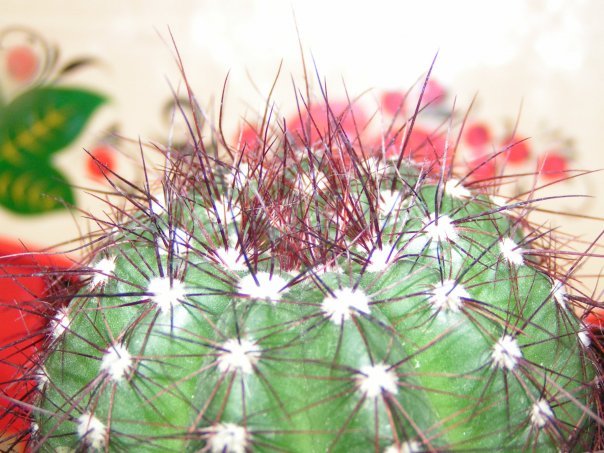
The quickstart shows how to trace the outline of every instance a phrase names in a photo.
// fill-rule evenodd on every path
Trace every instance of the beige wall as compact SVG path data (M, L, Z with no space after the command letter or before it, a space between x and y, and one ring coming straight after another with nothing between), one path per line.
M169 129L158 113L170 96L167 80L177 87L179 82L167 28L172 30L192 84L203 106L217 96L229 71L228 105L229 125L232 129L241 115L260 110L281 59L284 64L283 76L277 87L276 98L285 111L292 108L290 74L299 79L301 72L296 24L309 61L311 54L321 75L327 78L333 96L343 92L342 79L353 95L366 90L405 89L424 73L438 50L435 77L451 89L463 110L476 92L480 96L473 116L500 126L515 119L522 103L521 130L532 138L535 149L545 149L553 131L574 139L576 152L575 166L592 170L604 167L600 136L604 112L604 2L595 1L412 1L334 1L316 0L194 1L137 0L133 1L3 0L0 4L0 29L15 24L30 26L60 47L63 59L90 54L98 58L99 63L76 74L70 81L107 92L113 101L101 109L75 145L57 157L57 165L71 173L73 183L97 187L81 175L84 156L80 148L91 146L102 131L119 121L121 133L133 138L164 140ZM47 245L78 235L76 223L68 213L22 218L0 209L0 232ZM586 192L597 198L587 203L565 203L564 208L600 216L604 207L600 173L563 188L570 193ZM593 238L602 227L602 221L578 222L573 219L565 223L575 233L585 234L586 239ZM83 194L78 195L81 208L97 210L99 205ZM122 171L136 171L125 157L120 162ZM598 271L601 263L592 263L592 271Z

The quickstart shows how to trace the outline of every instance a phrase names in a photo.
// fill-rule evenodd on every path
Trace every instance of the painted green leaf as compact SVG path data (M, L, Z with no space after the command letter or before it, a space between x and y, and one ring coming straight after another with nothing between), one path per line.
M98 94L88 91L78 89L55 87L38 87L24 93L0 110L0 161L23 167L27 161L48 160L52 154L68 146L80 133L92 114L106 99Z
M65 208L69 205L73 205L75 200L72 188L64 176L57 170L50 166L41 165L22 168L0 163L0 205L16 213L23 214L36 214Z

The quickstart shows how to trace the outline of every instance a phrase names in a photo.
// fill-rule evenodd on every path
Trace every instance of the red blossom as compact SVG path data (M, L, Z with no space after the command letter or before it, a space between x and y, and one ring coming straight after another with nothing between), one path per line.
M54 270L72 267L73 263L63 256L50 254L24 254L24 247L10 240L0 238L0 324L2 328L0 332L0 394L16 400L26 400L36 384L34 381L21 379L35 366L36 353L43 339L43 331L50 317L48 303L42 300L48 293L50 279L46 277ZM23 413L19 418L15 411L14 403L0 397L0 433L8 430L16 432L24 430L30 425Z

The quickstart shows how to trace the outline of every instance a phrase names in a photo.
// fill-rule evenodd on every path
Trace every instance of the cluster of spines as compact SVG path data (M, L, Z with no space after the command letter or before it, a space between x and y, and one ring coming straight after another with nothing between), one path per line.
M404 297L422 297L431 310L431 319L461 313L473 319L477 314L499 320L505 333L491 338L492 346L484 364L494 371L512 379L524 374L535 388L563 380L575 381L581 377L558 375L546 365L527 362L517 338L531 322L507 324L506 314L472 297L475 276L455 275L453 260L477 265L486 253L500 256L498 265L509 267L513 279L518 268L539 266L537 252L531 252L531 243L540 240L543 233L534 230L524 237L515 232L527 226L522 219L507 218L514 208L469 189L448 174L434 175L409 166L363 158L350 148L350 140L335 153L305 145L276 154L270 147L250 154L261 158L232 166L220 161L209 164L201 140L193 157L171 162L163 184L163 197L153 196L149 187L127 197L138 208L104 224L108 236L84 273L89 275L89 286L75 298L84 302L60 310L49 323L49 354L61 354L64 336L79 334L71 329L72 316L101 316L122 306L141 305L146 313L163 319L176 339L179 335L178 307L206 311L194 302L206 293L227 296L246 309L249 301L260 301L269 305L313 307L315 311L281 327L265 325L266 335L302 325L304 334L329 323L340 329L353 323L362 335L361 320L374 324L391 335L399 335L374 314L374 306L392 305L398 300L385 298L394 283L374 292L375 280L388 274L399 262L410 262L410 281L426 268L426 258L438 263L439 279L423 281ZM331 447L335 448L365 400L384 403L392 432L388 440L377 427L372 445L389 453L460 447L464 445L440 445L439 439L453 422L445 420L422 432L393 397L414 387L412 373L400 368L413 362L416 367L422 354L453 331L455 322L435 338L426 338L411 357L392 363L368 350L372 363L353 368L325 361L321 364L338 372L332 379L346 381L361 399L342 427L333 427ZM163 360L128 349L126 329L105 344L96 344L99 377L79 393L68 408L56 408L59 418L70 419L80 443L94 449L109 448L115 437L110 424L95 415L93 402L82 405L89 391L91 396L104 378L116 386L132 385L147 360ZM212 368L232 384L235 376L258 375L261 364L276 360L280 348L264 349L261 329L250 336L237 322L236 335L224 336L215 326L220 341L200 337L210 351L211 361L190 379ZM575 435L586 427L557 424L554 409L559 403L576 404L587 419L599 420L595 410L578 400L594 390L587 371L578 396L563 392L534 396L524 417L536 435L526 439L525 448L538 445L539 434L555 437L560 445L586 444ZM208 425L204 406L192 424L173 436L200 440L212 452L230 451L240 453L256 447L271 450L270 431L248 427L245 420L212 420ZM495 223L503 217L506 228L476 255L456 246L461 239L467 240L482 221ZM573 324L564 285L570 276L552 274L551 291L542 304L555 301L560 309L559 322ZM210 263L213 271L199 270L232 290L190 286L186 270L199 268L200 262ZM323 294L322 300L308 302L287 299L289 289L309 285ZM146 278L145 284L131 282L115 268L119 259ZM459 200L453 212L439 212L443 198ZM37 372L41 391L53 385L43 370ZM131 285L131 290L108 294L103 290L113 281L113 287ZM33 438L34 444L52 439L52 428ZM482 207L482 212L455 216L469 205ZM589 343L585 331L571 327L583 346ZM343 139L334 118L334 132L324 143ZM153 250L151 254L123 254L124 248ZM294 161L298 176L293 178L284 157ZM461 413L459 419L480 415L480 397L474 414ZM414 433L399 432L403 422L414 426ZM429 186L434 199L426 199L421 190ZM401 170L413 168L408 179L401 176ZM302 332L291 341L294 345L302 342ZM344 390L338 397L350 396L350 390ZM42 407L42 418L48 414L48 407ZM152 446L153 440L138 439ZM277 405L287 405L276 396ZM585 358L586 370L593 365ZM177 387L157 391L169 393Z
M222 247L198 249L206 233L196 235L176 226L176 221L172 226L156 232L151 243L158 257L171 258L183 254L187 259L197 253L214 262L229 274L236 272L246 273L235 285L236 297L270 302L273 306L286 297L288 287L310 279L326 287L325 297L318 307L325 319L339 326L356 317L371 319L371 305L378 303L389 303L383 300L375 300L360 287L350 268L351 263L356 263L364 272L384 274L402 257L396 247L390 245L379 248L378 244L370 242L367 249L355 252L353 260L343 259L349 269L335 269L343 263L341 258L329 264L322 263L303 269L288 269L289 275L277 272L279 263L271 263L270 248L273 243L263 244L270 249L261 257L248 246L246 253L232 252L242 245L246 230L235 231L236 240ZM259 361L263 360L263 347L252 339L238 336L212 346L216 350L214 365L221 374L237 373L247 375L255 373ZM398 393L399 381L395 365L378 362L353 371L352 384L367 399L387 398ZM164 275L150 278L146 287L141 289L140 296L154 306L158 313L173 313L175 305L185 303L189 298L187 285L180 276ZM426 248L434 253L442 244L455 243L459 238L460 232L456 224L463 224L463 219L454 221L447 215L428 214L421 222L422 226L413 236L421 238L419 250L410 255L419 257ZM210 451L244 451L255 443L255 438L248 428L231 422L218 422L205 429L203 436ZM417 291L424 295L435 312L460 312L472 298L462 283L452 277ZM99 372L117 384L127 379L134 370L136 359L122 343L107 344L100 361ZM513 333L506 333L494 342L489 360L493 368L514 372L523 359L523 353ZM94 448L102 448L108 437L107 426L90 412L83 412L77 419L77 434L84 443ZM97 261L90 269L90 287L94 290L101 288L112 278L120 279L120 275L114 275L116 256L108 256ZM525 265L522 248L508 236L493 242L503 262L513 268ZM537 432L553 422L554 416L548 399L535 399L526 417ZM418 451L431 445L429 439L397 439L386 451ZM398 192L399 203L390 203L386 209L380 206L386 199L382 195L374 211L383 213L379 220L383 221L395 210L409 210L409 200ZM223 216L224 226L232 225L232 220L245 213L245 208L233 210L234 201L230 200L222 206L216 203L211 208L205 207L211 217L213 212L229 214L225 204L230 206L231 221L228 215ZM52 336L56 341L69 330L69 310L62 310L52 323ZM324 270L335 271L351 284L330 288L321 283L321 265ZM566 302L562 287L559 282L552 287L552 298L562 306ZM469 191L458 189L452 196L463 198L471 196ZM335 223L341 228L352 216L347 213ZM265 270L251 269L253 264L257 267L259 263L268 262ZM317 243L324 248L327 241L319 237ZM209 231L210 235L216 236L216 231ZM145 223L133 218L134 223ZM426 350L432 341L426 341ZM293 258L287 263L297 262Z

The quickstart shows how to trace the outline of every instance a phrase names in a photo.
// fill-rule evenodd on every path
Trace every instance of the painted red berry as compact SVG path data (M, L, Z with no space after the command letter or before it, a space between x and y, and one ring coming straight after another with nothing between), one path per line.
M478 148L482 149L491 142L491 133L487 125L483 123L476 123L472 124L465 129L463 138L467 145L473 148Z
M524 140L516 136L512 136L504 141L503 149L507 150L504 155L505 155L508 163L515 164L521 164L526 163L532 153L527 140Z
M433 79L428 79L422 98L423 106L428 104L433 105L438 105L442 103L445 99L446 95L446 91L444 87L439 83Z
M487 181L491 180L497 176L497 170L496 159L490 159L489 161L489 156L483 156L473 159L468 165L468 171L471 171L471 173L468 178L467 178L469 182L476 182Z
M264 154L263 143L265 139L264 136L264 132L258 131L256 127L246 123L235 135L232 143L234 143L237 150L242 153L242 162L249 164L256 164L262 161ZM270 141L270 136L266 138Z
M305 111L301 114L295 113L287 123L289 132L295 140L303 141L311 145L322 138L329 142L329 138L337 139L340 133L344 132L350 141L354 143L368 122L368 117L364 110L358 105L352 105L346 101L337 101L329 103L329 111L324 103L318 103L311 105L308 111Z
M398 91L387 91L382 94L380 101L380 104L384 113L391 115L395 115L404 108L405 95Z
M409 157L414 161L418 163L425 164L426 168L430 168L436 172L440 171L441 166L446 147L446 141L444 135L437 132L433 132L416 125L410 135L404 150L404 157ZM401 132L393 143L392 140L386 142L386 150L385 157L389 160L396 160L400 154L403 142L405 138ZM447 167L451 162L453 157L451 147L447 151Z
M238 143L238 148L243 150L244 148L248 151L257 147L260 143L262 139L259 133L255 128L248 124L246 124L243 128L237 135L235 138L235 143Z
M37 73L39 65L39 58L31 47L23 45L19 45L8 49L6 53L6 69L9 76L14 80L21 83L25 83L31 81Z
M542 156L540 156L538 166L541 178L551 181L559 180L564 178L568 169L568 159L558 151L551 151Z
M100 181L104 179L106 174L116 169L116 151L112 146L105 144L97 146L90 151L86 163L86 169L88 176L92 179Z

